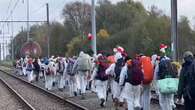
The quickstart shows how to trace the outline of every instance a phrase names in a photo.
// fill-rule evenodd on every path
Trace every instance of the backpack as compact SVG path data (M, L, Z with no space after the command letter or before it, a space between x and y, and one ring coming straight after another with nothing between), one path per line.
M73 67L74 65L74 61L72 60L68 60L68 62L66 72L68 75L73 76L75 75L75 72L72 72Z
M159 79L171 78L175 77L171 62L171 60L169 59L162 58L160 61L159 65L158 78Z
M107 59L110 65L114 63L116 63L115 58L114 56L108 56Z
M33 65L32 64L28 64L26 70L28 71L32 71L33 69Z
M108 61L106 57L101 57L101 59L100 59L97 72L96 79L103 81L110 79L109 78L109 74L108 76L105 72L109 65Z
M45 72L47 76L48 75L51 75L52 73L50 68L48 66Z
M63 73L65 69L64 61L63 63L59 62L58 63L58 71L57 72L61 74L63 74Z
M132 66L130 67L128 67L127 73L127 77L126 82L128 82L133 85L136 86L141 84L144 78L143 79L143 74L141 66L141 61L140 63L139 59L133 59L132 62Z
M142 64L143 74L144 77L143 84L150 84L152 81L154 76L154 72L152 63L150 57L143 56L145 57L141 57L141 59L140 59Z
M80 56L77 61L78 65L77 63L78 66L77 67L78 71L86 71L90 70L90 64L89 59L87 55L83 55L85 56Z
M108 67L104 67L100 65L99 64L98 69L96 79L103 81L105 81L109 79L109 74L108 76L105 72L107 68Z
M125 64L125 62L123 58L120 59L119 58L115 64L114 73L115 71L115 81L118 82L119 82L120 75L121 71Z
M26 63L24 61L23 63L23 67L26 67Z

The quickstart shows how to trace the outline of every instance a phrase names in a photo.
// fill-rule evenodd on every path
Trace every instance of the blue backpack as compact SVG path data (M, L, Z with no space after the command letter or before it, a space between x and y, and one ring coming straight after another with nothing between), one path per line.
M33 65L32 64L28 64L26 70L28 71L32 71L33 69Z
M74 76L76 73L72 71L73 67L75 62L72 60L68 60L67 68L66 73L71 76Z

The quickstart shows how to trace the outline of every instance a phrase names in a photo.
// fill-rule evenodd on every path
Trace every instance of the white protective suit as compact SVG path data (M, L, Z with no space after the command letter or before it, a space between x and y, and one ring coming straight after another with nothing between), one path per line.
M92 64L90 59L91 59L89 55L82 52L81 52L73 67L73 68L77 68L77 70L78 74L76 74L76 78L77 86L78 89L81 93L82 94L86 93L86 89L88 80L87 78L90 71L92 67ZM80 60L79 61L80 57L82 60L83 56L86 60L85 64L87 62L88 67L87 68L89 69L85 70L82 70L82 64L79 64L83 62L79 62Z
M158 90L159 96L159 105L160 103L161 110L173 110L173 107L175 107L174 100L174 94L163 94L159 92L159 88ZM156 68L155 69L156 75L156 79L158 79L157 76L158 78L159 67L159 63L158 63ZM167 60L171 59L169 58L165 56L164 55L164 59L169 59Z
M115 98L120 99L121 89L121 85L120 87L119 83L114 80L112 82L112 87L111 85L112 89L111 87L112 91L111 89L113 97L115 100ZM107 76L108 75L115 76L115 71L114 73L115 68L115 64L114 64L110 65L110 66L106 71Z
M28 68L28 65L31 65L29 64L27 64L26 72L28 81L31 82L34 80L33 69L34 68L32 63L31 66L32 64L32 68L31 72Z
M95 84L95 88L96 86L95 91L96 92L99 99L103 99L106 100L107 96L107 90L108 84L108 80L102 81L98 79L95 78L97 74L97 70L98 72L97 68L95 68L92 75L92 79L90 79L96 81L94 82Z
M125 82L125 85L121 93L121 97L125 99L127 101L128 109L129 110L135 110L133 109L138 107L139 108L141 107L140 103L141 87L140 85L136 86L134 86L128 82ZM127 65L126 65L122 68L120 76L120 80L119 85L123 85L126 78L128 77L127 72Z
M45 65L45 73L44 71L45 77L45 88L49 90L51 90L53 85L53 77L55 73L56 75L55 63L53 62L51 62L47 65ZM48 69L49 68L51 72L49 75L47 75L46 72Z
M67 62L66 64L65 60L61 60L60 62L61 66L62 69L63 67L63 73L61 74L62 73L57 73L58 77L58 87L59 89L63 89L65 86L65 78L66 70ZM57 67L59 70L59 64L58 62Z

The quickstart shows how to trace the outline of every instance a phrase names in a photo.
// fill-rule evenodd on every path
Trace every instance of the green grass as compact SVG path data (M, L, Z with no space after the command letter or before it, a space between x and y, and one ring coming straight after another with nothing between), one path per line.
M11 60L6 60L8 61L0 61L0 64L1 66L12 67L14 66L15 61Z

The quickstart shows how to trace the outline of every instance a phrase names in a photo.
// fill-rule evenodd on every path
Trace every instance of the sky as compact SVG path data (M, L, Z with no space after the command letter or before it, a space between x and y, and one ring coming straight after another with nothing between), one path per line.
M29 0L30 4L30 20L46 20L46 3L49 3L50 11L50 20L53 21L57 21L62 22L63 20L62 15L61 17L63 6L67 3L77 1L84 1L90 3L91 3L91 0ZM0 20L5 20L8 16L9 20L11 20L10 13L12 9L14 9L13 13L12 15L14 20L26 20L26 12L27 14L26 7L26 0L0 0ZM178 0L178 18L182 15L187 16L190 21L192 27L195 23L195 0ZM154 5L158 7L160 9L166 14L170 16L170 1L172 0L135 0L133 1L138 1L142 3L147 10L149 10L152 5ZM0 43L5 42L3 43L8 42L9 44L10 38L8 37L4 37L4 41L2 35L10 36L11 34L11 27L10 29L11 24L1 23L0 24ZM26 24L24 23L14 23L14 35L16 35L22 28L26 28ZM123 0L110 0L112 3L116 3ZM15 10L14 8L15 4L16 5ZM32 25L34 24L29 24ZM2 33L3 30L3 35Z

